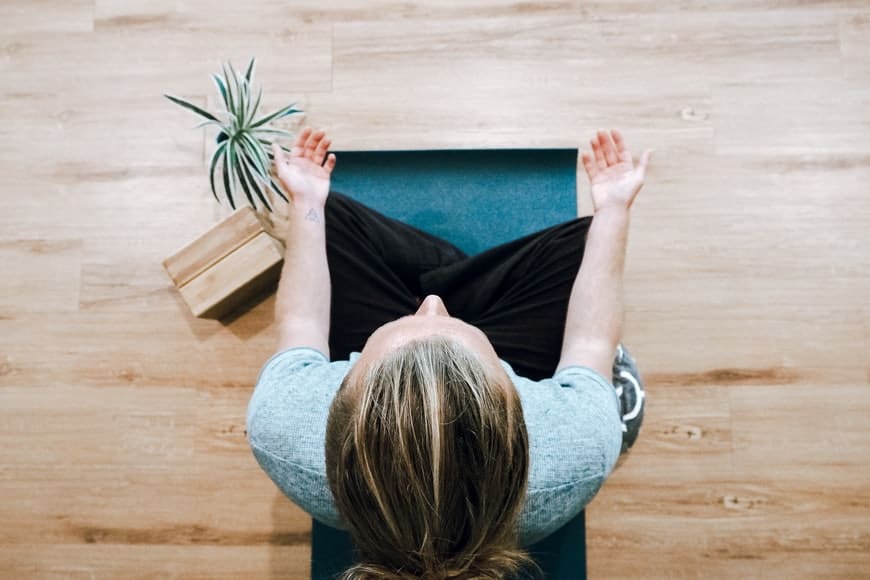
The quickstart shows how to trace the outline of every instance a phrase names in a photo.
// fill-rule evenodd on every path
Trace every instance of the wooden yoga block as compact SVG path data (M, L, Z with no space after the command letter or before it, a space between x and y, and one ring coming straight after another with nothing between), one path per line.
M219 318L242 303L252 295L273 284L278 280L284 253L283 244L269 233L269 226L252 208L246 207L239 209L199 237L162 262L164 267L194 316L206 318Z

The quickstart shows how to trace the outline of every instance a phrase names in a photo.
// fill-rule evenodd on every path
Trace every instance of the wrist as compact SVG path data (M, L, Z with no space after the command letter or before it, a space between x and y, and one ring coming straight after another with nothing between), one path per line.
M321 222L325 213L325 201L309 200L298 200L291 200L288 206L288 215L289 219L294 220L301 219L307 221Z
M304 213L311 209L319 210L322 211L325 206L325 199L294 198L291 197L288 203L289 209L291 211L301 211Z
M594 212L593 217L603 216L607 216L619 219L628 219L630 215L630 209L628 206L624 205L613 204L597 208Z
M310 232L309 228L314 227L322 229L325 222L325 203L316 201L295 200L288 203L288 225L287 232L288 236L295 232L299 232L303 231Z

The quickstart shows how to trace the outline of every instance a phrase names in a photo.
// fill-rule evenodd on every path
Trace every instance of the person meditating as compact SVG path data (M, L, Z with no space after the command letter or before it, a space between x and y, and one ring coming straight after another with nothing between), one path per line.
M542 539L574 518L591 500L637 437L643 414L644 393L634 360L622 344L622 280L631 206L643 183L651 151L645 151L636 165L619 132L598 132L581 158L590 181L594 216L577 218L469 257L448 242L377 212L329 187L336 160L324 131L305 128L288 154L273 145L274 171L288 195L286 253L275 305L279 336L277 351L260 370L246 416L250 448L261 467L287 497L321 523L349 531L359 562L344 573L345 580L510 578L536 567L524 547Z

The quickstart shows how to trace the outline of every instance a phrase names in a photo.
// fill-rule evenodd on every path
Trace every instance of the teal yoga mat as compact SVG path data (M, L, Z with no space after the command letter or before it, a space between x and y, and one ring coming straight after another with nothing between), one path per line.
M576 217L576 179L577 149L568 149L513 150L449 150L370 152L336 152L337 162L332 178L332 189L349 195L383 213L448 240L470 255Z
M338 161L331 180L331 190L343 193L385 214L448 240L470 255L576 217L576 171L578 150L574 149L434 150L377 152L367 151L334 151ZM547 579L558 580L586 579L585 520L582 512L568 524L543 540L527 548L544 571ZM312 579L317 580L334 579L354 562L353 548L348 534L314 521L312 529Z

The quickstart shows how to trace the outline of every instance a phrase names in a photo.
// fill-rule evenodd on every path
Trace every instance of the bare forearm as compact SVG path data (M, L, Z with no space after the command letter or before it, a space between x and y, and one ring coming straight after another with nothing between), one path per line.
M276 301L276 320L282 329L282 333L289 333L309 338L310 346L320 349L329 357L328 341L330 318L331 288L326 252L324 207L318 204L295 203L290 201L288 211L288 227L285 256Z
M583 259L570 296L563 347L564 351L583 342L590 347L608 349L615 355L616 346L621 339L624 315L623 298L623 276L629 225L629 210L625 208L609 207L600 210L594 215L586 241Z

